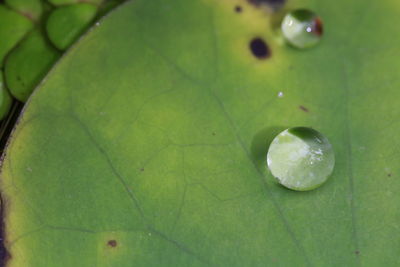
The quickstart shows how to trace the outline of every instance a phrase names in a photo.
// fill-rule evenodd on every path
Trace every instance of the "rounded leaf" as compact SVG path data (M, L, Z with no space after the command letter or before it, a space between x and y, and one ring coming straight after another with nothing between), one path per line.
M65 50L75 41L80 37L80 36L89 26L96 14L97 10L96 6L89 4L84 3L80 4L77 4L59 7L57 9L53 10L48 19L46 25L47 33L50 39L55 46L61 50Z
M3 5L0 5L0 41L0 65L2 65L4 58L9 51L15 46L17 42L21 40L26 33L31 29L33 25L31 21L25 17L8 8Z
M41 0L5 0L6 4L15 10L27 17L35 21L39 19L42 13L43 9Z
M43 78L61 54L50 45L39 29L32 32L23 40L19 44L9 55L5 63L5 81L12 95L19 100L25 102L28 98L33 90Z

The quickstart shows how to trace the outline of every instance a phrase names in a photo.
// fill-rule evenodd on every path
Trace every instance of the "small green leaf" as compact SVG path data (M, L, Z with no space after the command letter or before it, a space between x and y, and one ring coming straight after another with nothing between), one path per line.
M103 2L103 0L87 0L83 1L79 0L49 0L47 1L54 5L59 6L74 4L83 3L81 2L89 3L97 5ZM104 1L108 1L110 0L106 0Z
M27 17L35 21L39 19L42 13L43 9L41 0L5 0L6 4L15 10Z
M61 50L67 49L89 26L96 14L97 10L96 6L89 4L83 3L81 4L76 4L60 7L54 10L50 15L47 21L46 26L47 31L49 38L55 46Z
M10 109L12 100L10 95L5 87L3 80L3 74L1 70L0 71L0 120L2 120L8 113Z
M31 21L25 17L6 7L0 4L0 66L2 65L4 58L9 51L15 46L17 42L21 40L26 33L31 29L33 25Z
M47 73L52 66L61 54L50 45L40 30L35 30L27 36L9 55L5 63L5 79L7 86L14 97L21 101L26 101L33 90Z

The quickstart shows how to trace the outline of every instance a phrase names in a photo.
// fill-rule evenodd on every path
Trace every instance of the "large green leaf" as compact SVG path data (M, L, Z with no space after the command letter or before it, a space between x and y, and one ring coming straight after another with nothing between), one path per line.
M70 50L48 76L30 100L9 144L2 171L2 188L5 205L6 246L11 256L7 266L270 266L398 266L400 214L398 206L399 172L399 75L400 37L397 33L400 8L398 1L346 0L327 1L307 0L288 1L286 8L304 7L316 11L325 21L325 34L321 43L313 49L297 50L285 45L271 26L278 19L261 5L253 5L246 1L220 0L193 0L155 1L136 0L118 9ZM311 126L325 134L333 145L337 161L333 176L322 188L308 192L293 192L276 184L264 165L268 143L275 134L290 126ZM270 48L270 58L257 59L249 49L249 42L256 37L264 39Z

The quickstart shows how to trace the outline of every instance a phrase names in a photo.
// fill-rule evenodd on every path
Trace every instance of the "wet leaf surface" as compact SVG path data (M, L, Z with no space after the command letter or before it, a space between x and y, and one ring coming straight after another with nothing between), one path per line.
M284 44L271 27L272 15L263 8L245 1L152 1L136 0L117 9L67 53L30 100L9 144L2 171L2 190L5 201L6 245L11 255L8 266L235 266L397 266L400 241L397 237L399 215L399 140L397 136L400 111L398 100L400 79L397 73L400 37L397 33L400 7L396 1L319 1L291 1L286 8L307 8L319 14L324 21L325 30L322 42L312 50L300 51ZM291 126L313 127L326 135L335 150L336 166L332 177L319 189L308 192L294 192L277 185L267 170L265 159L269 143L276 134ZM266 58L255 57L249 43L256 38L261 38L269 48L270 56Z

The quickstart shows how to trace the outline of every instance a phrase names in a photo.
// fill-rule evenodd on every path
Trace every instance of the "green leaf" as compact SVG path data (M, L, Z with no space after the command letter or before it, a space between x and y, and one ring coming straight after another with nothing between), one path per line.
M11 97L6 88L5 87L3 80L3 74L1 70L0 71L0 120L1 120L6 116L9 111L11 107Z
M59 6L67 5L72 4L76 4L81 2L88 3L97 4L101 4L103 0L84 0L86 1L76 0L49 0L47 1L54 5ZM105 1L110 1L108 0L104 0Z
M44 36L41 30L36 29L27 36L8 56L5 63L5 79L8 87L12 95L19 100L25 102L28 98L33 90L43 78L61 54L53 47L49 43Z
M99 10L96 16L99 17L101 17L107 14L113 9L117 7L117 6L121 4L126 0L105 0L107 1L103 1L101 5L99 6Z
M77 4L65 6L60 7L52 11L47 21L46 25L47 33L50 39L55 46L61 50L65 50L75 41L79 38L79 37L89 26L96 14L97 10L96 6L89 4L84 3L80 4Z
M35 21L39 19L42 13L43 9L41 0L5 0L6 4L20 13L31 19Z
M320 43L314 48L303 51L286 46L269 24L276 18L260 5L255 7L248 1L214 0L153 0L134 0L113 12L67 53L31 98L8 146L2 169L2 190L5 203L6 246L11 256L7 266L61 266L398 266L399 194L400 181L399 152L399 77L400 37L397 33L400 8L398 1L345 1L292 0L285 8L306 8L314 11L322 18L326 30ZM267 169L265 160L269 141L284 128L307 125L321 132L331 141L336 157L336 165L332 177L320 188L307 192L294 192L277 185ZM269 57L256 58L248 46L254 38L263 39L269 48Z
M24 35L33 27L32 23L25 17L15 12L8 8L3 5L0 5L0 41L0 65L2 65L4 58L9 51L15 46L17 42L21 40Z

